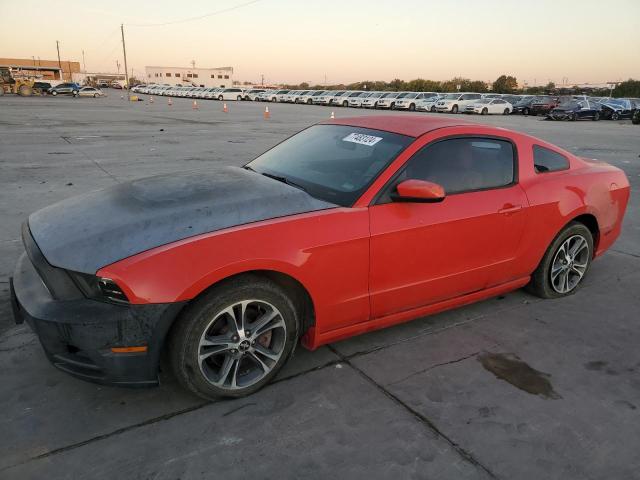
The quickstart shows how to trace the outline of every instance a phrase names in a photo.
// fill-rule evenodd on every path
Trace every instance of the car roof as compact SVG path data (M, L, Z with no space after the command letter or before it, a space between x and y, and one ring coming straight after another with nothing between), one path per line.
M428 132L441 128L475 124L461 120L445 118L408 116L400 115L376 115L374 116L365 116L334 119L320 123L350 126L375 129L415 137L420 136Z

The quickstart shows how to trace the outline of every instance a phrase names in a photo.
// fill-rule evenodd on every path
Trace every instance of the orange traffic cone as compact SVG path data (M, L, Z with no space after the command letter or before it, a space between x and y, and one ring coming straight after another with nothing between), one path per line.
M154 99L152 95L150 98L150 103L154 103Z
M332 110L330 117L330 119L335 119L335 115L333 111Z
M198 105L196 100L194 100L192 105L192 109L197 110L199 109Z
M172 99L171 96L168 100L168 106L172 106L173 102L172 104Z
M224 113L228 113L228 110L227 105L225 102L223 105L223 111Z
M270 117L270 113L267 105L265 108L264 115L264 119L269 119Z

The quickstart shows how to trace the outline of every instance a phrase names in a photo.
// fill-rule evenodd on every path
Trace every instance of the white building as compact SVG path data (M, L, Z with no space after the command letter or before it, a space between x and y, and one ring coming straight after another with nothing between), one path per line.
M204 87L231 87L233 84L233 67L207 68L159 67L161 66L147 66L145 69L147 83L152 83L176 85L192 85Z

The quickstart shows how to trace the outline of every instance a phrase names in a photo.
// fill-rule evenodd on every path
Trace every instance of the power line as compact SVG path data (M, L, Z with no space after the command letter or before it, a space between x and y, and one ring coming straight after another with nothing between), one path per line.
M176 24L189 22L194 21L232 11L257 3L263 0L252 0L235 6L222 9L202 15L196 17L192 17L183 19L160 23L149 24L127 24L127 26L136 27L151 27L171 25Z

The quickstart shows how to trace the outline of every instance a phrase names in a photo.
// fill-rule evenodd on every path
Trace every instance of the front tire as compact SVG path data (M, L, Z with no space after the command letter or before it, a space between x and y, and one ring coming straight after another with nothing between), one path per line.
M218 98L219 101L223 101L223 95L219 95Z
M411 103L413 104L410 104L409 109L409 111L415 111L415 104Z
M619 116L618 112L613 112L611 116L611 119L614 120L614 121L619 120Z
M590 231L584 224L576 222L570 222L556 237L548 249L539 265L533 274L527 288L532 293L542 298L559 298L575 293L589 269L592 261L594 248L593 237Z
M194 303L184 312L171 332L169 351L171 366L178 381L187 389L199 396L208 399L223 397L241 397L254 393L265 385L274 377L290 356L298 339L298 316L294 305L284 289L269 280L253 275L245 275L213 288Z
M482 115L486 115L488 114L488 110L486 107L482 109L481 114Z
M451 110L451 113L456 114L458 113L458 105L454 105Z
M593 117L593 121L599 121L600 119L600 114L599 112L595 112Z
M503 115L509 115L510 113L510 112L509 108L505 108L503 112Z

